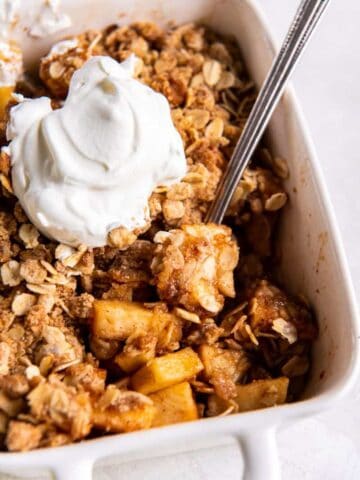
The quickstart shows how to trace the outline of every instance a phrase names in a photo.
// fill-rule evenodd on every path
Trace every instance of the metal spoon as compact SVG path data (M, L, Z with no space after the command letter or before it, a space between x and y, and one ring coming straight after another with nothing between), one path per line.
M298 61L300 56L308 42L325 9L330 0L303 0L300 5L280 51L275 59L268 75L259 93L245 126L242 134L234 150L232 157L220 182L216 196L207 214L206 222L221 223L236 188L250 160L253 153L261 138L275 108L283 92L290 75Z

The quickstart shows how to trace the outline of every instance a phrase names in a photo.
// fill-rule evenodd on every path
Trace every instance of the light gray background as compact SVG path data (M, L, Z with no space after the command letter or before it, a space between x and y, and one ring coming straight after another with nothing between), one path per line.
M342 234L357 294L360 301L360 209L360 148L357 141L360 135L360 0L332 0L323 22L316 33L295 74L293 83L304 111L320 159ZM352 399L335 411L330 411L279 432L278 441L283 480L310 480L322 478L326 480L358 480L360 476L360 381ZM127 463L116 466L108 466L96 469L95 480L114 480L125 478L129 480L233 480L241 477L242 462L240 452L236 444L168 457ZM270 20L275 37L280 41L300 0L259 0Z
M332 0L324 21L315 35L310 46L294 76L295 89L305 113L316 148L320 159L342 234L357 294L360 301L360 250L357 243L360 238L360 149L357 144L360 126L360 4L359 0ZM311 419L300 422L278 433L279 452L282 466L283 480L358 480L360 476L360 380L352 398L334 411L329 411ZM221 447L178 455L117 464L108 462L96 468L94 478L100 480L232 480L241 478L242 462L240 451L235 442ZM300 0L259 0L270 20L275 37L280 41ZM0 475L0 479L14 478Z

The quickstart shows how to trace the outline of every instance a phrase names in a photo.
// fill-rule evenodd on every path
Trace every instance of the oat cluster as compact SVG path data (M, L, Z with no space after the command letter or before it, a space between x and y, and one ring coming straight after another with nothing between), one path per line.
M188 164L187 176L177 185L156 188L149 200L151 222L144 231L130 232L118 227L110 233L107 247L91 249L81 246L77 249L45 239L29 221L12 193L10 159L4 151L0 157L0 446L12 452L60 445L111 432L123 432L271 406L295 399L302 391L310 365L310 349L317 332L310 308L303 299L292 297L274 283L272 271L276 256L274 233L280 212L289 199L282 183L289 173L286 162L263 147L259 149L236 190L223 226L206 225L202 222L255 98L256 92L244 66L236 43L202 26L190 24L163 30L151 23L135 23L129 26L111 26L102 31L90 31L77 36L77 46L62 54L54 54L41 59L39 67L40 83L35 85L27 80L18 85L17 91L36 96L45 92L57 107L66 95L72 74L92 55L109 55L120 62L134 52L138 58L136 77L165 95L170 103L173 121L183 140Z

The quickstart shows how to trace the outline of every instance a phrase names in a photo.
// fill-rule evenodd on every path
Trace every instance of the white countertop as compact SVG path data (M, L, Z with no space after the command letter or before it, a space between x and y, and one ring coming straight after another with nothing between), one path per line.
M342 234L356 290L360 301L360 249L357 244L360 237L360 201L359 197L360 161L356 139L360 137L360 89L358 84L360 73L360 39L359 22L355 20L360 18L360 2L356 0L332 0L322 24L314 36L309 50L305 54L294 76L294 85L305 114L323 169ZM283 480L310 480L322 478L326 480L358 480L360 475L360 382L352 400L346 401L341 410L329 411L279 432L278 441ZM234 443L226 446L168 457L145 460L100 468L95 471L95 480L112 480L125 478L129 480L231 480L241 478L242 461L238 446ZM259 0L271 21L274 33L280 42L300 0Z
M360 136L359 129L360 89L358 84L360 73L360 31L356 19L360 19L360 2L356 0L333 0L330 4L326 17L312 40L310 50L306 52L294 77L295 88L304 110L323 169L344 241L356 291L360 301L360 250L357 245L360 234L360 206L359 193L360 167L359 149L356 145L356 139ZM300 422L278 433L278 441L283 480L310 480L322 478L326 480L359 480L360 474L360 382L351 400L346 401L340 410L326 412L316 417ZM241 479L242 460L239 448L235 442L221 447L115 465L110 462L95 470L94 479L99 480L220 480ZM282 39L299 0L259 0L271 21L274 33L278 40ZM11 478L4 475L2 479Z

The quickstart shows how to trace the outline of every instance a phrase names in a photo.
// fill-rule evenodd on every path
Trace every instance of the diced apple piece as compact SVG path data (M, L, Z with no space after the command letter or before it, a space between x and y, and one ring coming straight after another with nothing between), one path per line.
M0 41L0 58L2 74L2 85L0 88L0 122L5 120L6 107L11 99L11 96L15 89L15 85L23 70L22 53L20 49L15 43L11 41L8 43L4 41Z
M93 406L93 422L95 427L110 432L129 432L137 430L150 428L152 424L155 412L153 402L146 396L136 392L120 390L113 385L109 385L101 397L97 400Z
M149 394L192 378L204 368L197 354L189 347L179 351L155 358L149 362L132 376L131 381L134 390L138 391L145 394Z
M240 412L245 411L252 410L283 404L286 400L289 381L288 377L280 377L276 379L270 379L258 380L246 385L237 385L237 395L235 400L238 405Z
M171 314L162 312L156 309L146 308L139 303L122 301L112 299L110 300L96 300L94 303L94 315L92 327L92 331L95 336L105 339L109 339L124 340L137 332L144 332L151 331L155 332L159 331L160 327L171 321L173 317Z
M214 345L202 344L199 349L199 355L204 367L204 376L214 387L217 394L221 397L227 399L234 398L236 395L236 387L235 382L244 376L249 367L249 362L244 351L240 350L234 350L224 349Z
M9 398L3 391L0 391L0 411L2 411L8 415L10 417L14 417L21 411L24 406L24 402L22 398L14 399Z
M123 340L127 338L137 330L148 330L153 320L153 312L136 303L115 300L96 300L94 303L94 316L92 328L94 335L101 338Z
M122 351L114 359L115 363L126 373L131 373L140 368L150 360L155 357L155 352L157 341L157 336L147 332L146 334L131 336L127 339L126 343Z
M181 320L174 315L172 315L172 319L165 325L160 330L158 335L158 339L156 349L160 354L164 354L169 352L174 351L179 349L180 343L182 336L182 325Z
M286 377L280 377L276 379L271 379L257 380L245 385L237 385L236 390L237 394L235 400L238 412L242 412L264 408L282 404L286 401L289 379ZM220 414L228 408L229 403L216 395L210 395L208 402L208 414L211 416Z
M169 387L149 395L155 406L155 414L152 426L161 426L176 423L194 420L198 418L198 412L190 384L187 381L179 384Z
M132 355L127 352L122 352L116 356L114 360L117 365L126 373L131 373L137 370L147 363L152 357L151 352L145 352L134 355Z
M5 118L6 108L11 98L11 96L14 91L14 86L1 86L0 89L0 120L4 119Z
M126 373L131 373L137 370L143 366L149 359L147 353L141 353L134 356L130 355L126 352L122 352L116 356L114 360L117 365Z

